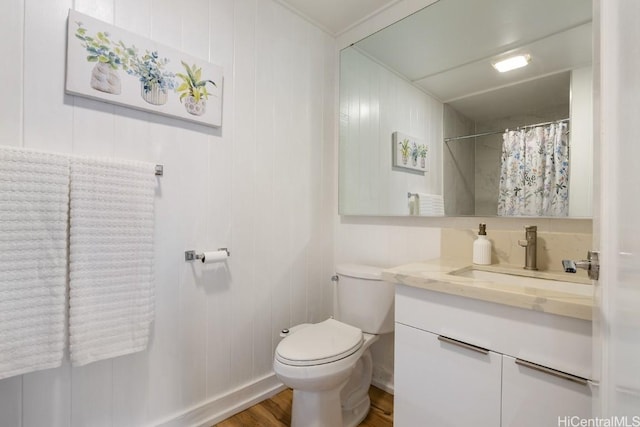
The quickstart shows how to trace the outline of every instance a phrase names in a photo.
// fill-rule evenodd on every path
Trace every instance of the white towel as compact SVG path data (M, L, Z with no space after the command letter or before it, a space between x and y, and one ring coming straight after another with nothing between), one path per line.
M444 216L444 207L443 196L439 195L423 193L416 193L418 197L419 201L419 215L424 216Z
M0 147L0 379L37 370L61 366L65 341L67 253L68 196L69 165L67 157L19 149Z
M74 366L144 350L147 346L150 328L154 315L153 259L154 208L154 196L156 181L154 174L155 164L129 161L116 161L107 159L71 158L70 193L70 313L69 326L70 358Z

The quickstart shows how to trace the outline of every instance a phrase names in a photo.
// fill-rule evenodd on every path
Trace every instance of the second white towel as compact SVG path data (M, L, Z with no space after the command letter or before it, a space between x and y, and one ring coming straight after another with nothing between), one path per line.
M67 257L68 183L69 173L68 159L63 156L26 150L0 147L0 379L37 370L58 367L62 362L65 339L65 328Z
M72 158L70 186L70 309L69 330L70 358L74 366L144 350L148 343L150 328L154 315L153 250L155 177L153 164L140 162L84 158Z

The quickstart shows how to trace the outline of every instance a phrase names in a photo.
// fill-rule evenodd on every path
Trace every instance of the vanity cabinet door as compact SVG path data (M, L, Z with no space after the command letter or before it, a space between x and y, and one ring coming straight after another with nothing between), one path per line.
M507 356L503 356L502 422L502 427L529 427L570 425L570 418L576 416L582 419L591 418L591 404L592 386L591 382L583 384L560 377L551 372L544 372L535 366L528 366L526 362L517 363L517 359Z
M501 385L501 373L502 355L487 350L480 352L475 349L445 339L435 334L401 324L396 322L395 337L395 372L394 427L435 426L439 427L456 426L496 427L500 425Z

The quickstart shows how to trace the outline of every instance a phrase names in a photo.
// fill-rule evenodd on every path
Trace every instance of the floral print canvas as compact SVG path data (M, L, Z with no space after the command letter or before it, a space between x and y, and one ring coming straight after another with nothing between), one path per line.
M70 9L68 23L66 91L71 94L82 96L155 113L179 118L214 127L222 126L222 93L223 81L222 67L206 62Z
M564 217L568 215L569 187L569 149L566 123L562 122L524 130L506 131L503 136L501 173L499 187L498 216L545 216Z
M424 172L428 171L429 159L429 147L425 142L400 132L393 132L392 136L393 152L393 166L395 167Z

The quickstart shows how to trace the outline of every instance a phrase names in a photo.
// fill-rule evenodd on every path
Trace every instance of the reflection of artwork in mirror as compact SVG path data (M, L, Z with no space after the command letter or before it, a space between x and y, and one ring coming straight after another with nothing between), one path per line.
M428 171L428 146L425 142L400 132L393 132L392 137L392 143L394 148L393 153L393 166L396 167L422 172Z

